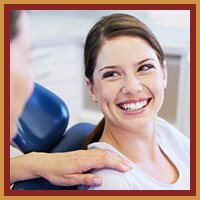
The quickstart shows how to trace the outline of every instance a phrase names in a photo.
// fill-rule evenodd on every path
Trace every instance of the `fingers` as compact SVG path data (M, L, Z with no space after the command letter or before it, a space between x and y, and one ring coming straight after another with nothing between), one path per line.
M96 154L95 156L94 154L93 161L95 164L92 168L98 168L107 167L116 169L122 172L126 172L132 169L132 165L131 165L130 161L129 161L120 155L116 153L109 150L97 149L93 149L88 151L94 151L92 152Z
M98 176L91 174L74 174L72 175L67 175L63 181L64 182L60 184L63 185L68 186L81 185L79 184L88 185L101 185L102 183L102 179Z
M108 156L105 160L105 167L114 168L122 172L126 172L132 169L132 165L131 165L130 161L129 161L120 155L111 151L108 150L107 153L111 155L111 157Z
M106 167L113 168L122 172L126 172L133 168L131 164L127 159L120 155L109 150L101 149L93 149L89 150L79 150L77 151L64 153L48 154L48 157L46 156L48 163L47 167L41 176L45 178L55 185L71 186L80 184L89 185L99 185L103 182L99 176L92 174L82 174L82 173L94 168L98 169Z

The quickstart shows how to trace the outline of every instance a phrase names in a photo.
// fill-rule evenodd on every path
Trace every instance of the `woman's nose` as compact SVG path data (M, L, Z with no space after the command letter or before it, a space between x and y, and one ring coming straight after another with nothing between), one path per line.
M134 95L140 91L142 90L142 86L139 80L134 76L131 76L126 79L124 84L122 88L122 92L125 94Z

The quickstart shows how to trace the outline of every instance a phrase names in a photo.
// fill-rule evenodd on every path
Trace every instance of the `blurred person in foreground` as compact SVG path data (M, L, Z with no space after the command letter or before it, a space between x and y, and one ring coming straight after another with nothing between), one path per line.
M46 179L55 185L70 186L79 184L94 185L100 185L102 181L101 177L91 174L86 174L82 173L94 168L101 168L105 167L114 168L122 172L126 172L132 168L127 160L115 153L109 150L95 149L90 150L81 150L72 152L60 153L53 153L51 154L34 152L14 158L10 159L10 184L19 181L41 177ZM28 24L28 14L26 11L16 10L11 10L10 13L10 141L14 138L17 132L17 128L16 123L22 112L25 105L33 90L33 84L30 64L32 55L31 56L32 44L30 38Z

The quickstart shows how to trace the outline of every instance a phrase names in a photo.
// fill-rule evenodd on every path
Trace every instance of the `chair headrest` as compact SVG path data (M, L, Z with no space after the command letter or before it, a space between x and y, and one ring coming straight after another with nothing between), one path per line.
M49 90L40 85L35 83L34 91L28 101L20 118L18 122L18 132L14 140L17 145L24 153L28 153L34 151L44 152L48 152L51 147L61 138L64 132L67 127L69 119L69 112L67 107L63 100L62 100L57 96Z

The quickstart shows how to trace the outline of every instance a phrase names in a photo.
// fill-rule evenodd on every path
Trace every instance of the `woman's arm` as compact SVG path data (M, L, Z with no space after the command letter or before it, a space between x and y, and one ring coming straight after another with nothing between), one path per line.
M105 167L114 168L120 171L125 172L132 168L128 161L127 162L124 158L109 150L97 149L93 149L89 150L82 150L70 152L62 153L37 153L35 152L14 158L10 160L10 183L18 181L42 177L46 179L52 183L56 185L69 186L80 184L89 185L98 185L102 183L101 179L98 175L92 174L82 174L82 173L94 168L101 168Z

